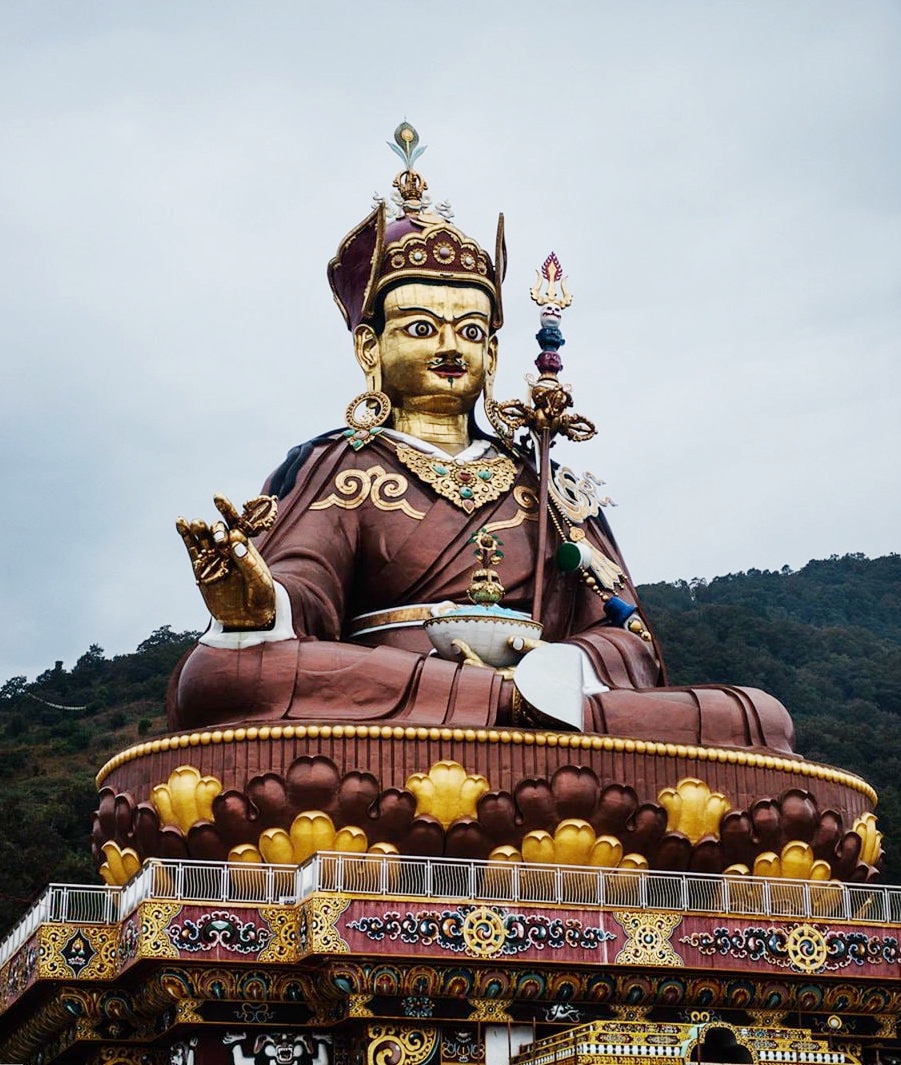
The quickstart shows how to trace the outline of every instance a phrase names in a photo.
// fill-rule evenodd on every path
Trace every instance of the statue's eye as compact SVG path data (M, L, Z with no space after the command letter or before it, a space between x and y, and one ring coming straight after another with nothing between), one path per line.
M461 333L465 339L474 342L478 342L484 339L485 335L485 331L477 324L471 323L463 326Z
M411 323L404 328L404 332L411 336L418 338L426 338L435 334L436 330L432 323L425 320L418 320Z

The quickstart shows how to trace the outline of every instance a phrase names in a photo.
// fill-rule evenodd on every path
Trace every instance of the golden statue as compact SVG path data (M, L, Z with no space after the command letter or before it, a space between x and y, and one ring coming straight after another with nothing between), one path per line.
M218 522L178 521L212 623L173 681L169 720L175 730L246 721L398 722L417 725L549 725L641 739L792 751L793 726L782 704L760 691L730 687L666 688L660 651L639 612L634 588L594 491L597 482L542 464L548 483L540 484L533 453L515 444L503 424L525 424L522 404L496 404L492 395L502 321L503 225L499 222L494 258L430 205L425 182L412 166L419 151L416 133L404 123L394 135L406 167L395 179L396 218L382 202L343 240L327 271L333 292L348 325L367 389L347 406L347 426L294 448L241 515L225 497L217 497ZM495 669L462 640L455 660L435 654L424 624L449 603L465 603L471 578L473 537L482 530L503 540L504 608L528 616L539 598L543 640L519 639L520 663ZM553 357L547 359L532 397L544 403L543 425L567 423L580 439L594 432L589 422L565 411L572 401L556 382ZM556 330L561 309L571 299L564 283L561 297L541 299L543 329ZM473 414L480 398L500 436L490 436L478 428ZM544 276L552 283L559 275L559 263L549 257Z

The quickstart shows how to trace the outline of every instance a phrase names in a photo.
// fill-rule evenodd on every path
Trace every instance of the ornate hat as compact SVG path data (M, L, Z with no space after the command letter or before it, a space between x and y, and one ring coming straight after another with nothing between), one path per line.
M499 215L494 263L478 243L450 223L451 211L446 203L431 211L426 181L411 167L425 147L418 148L419 137L414 128L403 122L394 133L395 144L389 145L404 161L406 168L395 177L393 199L398 211L389 221L386 203L380 199L374 210L344 238L328 267L328 278L336 301L350 330L374 318L379 295L394 284L416 280L470 284L486 291L492 300L492 329L498 329L503 321L501 287L506 267L503 215Z

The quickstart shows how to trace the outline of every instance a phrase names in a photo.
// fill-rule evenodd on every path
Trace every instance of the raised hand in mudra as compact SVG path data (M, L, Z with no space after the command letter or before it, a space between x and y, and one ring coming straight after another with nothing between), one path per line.
M272 525L276 517L277 501L273 496L259 496L247 502L240 514L226 496L216 495L213 500L223 519L210 525L200 520L186 521L182 516L177 519L176 526L189 554L197 583L210 614L227 630L258 630L270 628L275 621L275 591L272 576L264 560L252 543L251 538Z

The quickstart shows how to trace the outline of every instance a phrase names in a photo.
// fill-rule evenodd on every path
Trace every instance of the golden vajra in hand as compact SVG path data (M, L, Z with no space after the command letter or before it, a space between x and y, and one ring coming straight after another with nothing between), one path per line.
M223 519L209 526L201 520L187 522L182 516L177 519L176 526L189 554L197 583L212 616L228 630L253 630L270 628L275 620L275 593L273 579L266 564L250 540L274 523L277 511L277 499L271 496L259 496L247 502L240 514L226 496L215 495L214 502Z

